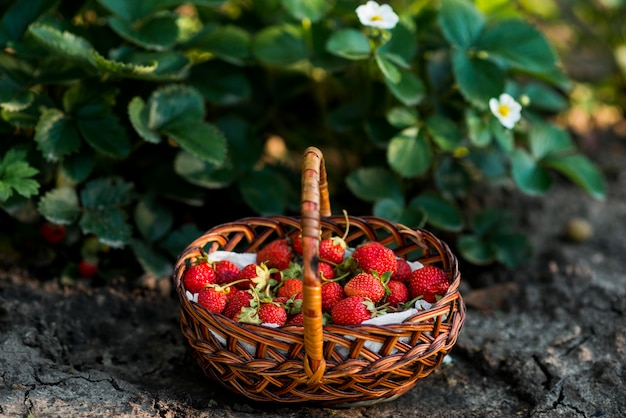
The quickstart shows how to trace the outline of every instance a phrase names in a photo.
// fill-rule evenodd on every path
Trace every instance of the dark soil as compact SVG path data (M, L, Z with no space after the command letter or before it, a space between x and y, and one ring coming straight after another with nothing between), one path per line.
M612 139L591 153L608 175L609 191L606 201L596 201L571 184L559 181L547 196L531 198L512 193L488 197L512 208L534 244L534 255L522 266L512 271L491 267L479 269L462 263L463 282L462 293L468 308L465 325L451 354L452 363L442 366L400 398L371 406L337 409L269 404L256 404L224 390L202 374L179 330L177 301L167 280L159 282L143 281L144 286L136 290L121 278L114 286L93 287L88 281L71 287L62 286L57 278L32 277L27 270L12 267L0 272L0 416L22 417L153 417L382 417L626 417L626 155L621 141ZM594 235L578 243L564 238L565 224L574 216L588 221Z

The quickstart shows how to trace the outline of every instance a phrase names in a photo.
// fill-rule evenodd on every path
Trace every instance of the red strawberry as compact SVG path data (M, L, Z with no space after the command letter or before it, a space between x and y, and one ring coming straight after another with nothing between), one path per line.
M293 250L295 254L302 255L303 253L302 240L302 236L299 232L296 236L295 234L291 240L291 243Z
M205 261L203 261L192 265L184 272L183 280L186 290L192 293L198 293L205 287L216 282L216 276L215 271L211 265Z
M433 303L437 301L436 295L443 296L448 289L449 285L447 274L441 269L432 265L426 265L423 267L413 271L409 283L410 296L412 299L422 295L423 299L430 303Z
M385 301L392 307L398 306L408 301L409 297L409 291L407 285L404 283L396 280L392 280L387 283L390 292L387 296Z
M412 271L410 266L406 259L400 258L396 258L397 265L397 269L395 273L391 276L391 280L394 280L402 282L407 282L410 278Z
M337 236L335 237L329 238L321 240L319 244L319 259L336 265L342 263L344 259L345 250L347 246L343 238Z
M199 292L198 299L198 303L210 311L214 313L222 313L227 305L228 299L228 293L230 292L230 288L225 288L218 286L214 285L210 285Z
M335 273L333 268L332 265L322 261L321 260L318 264L318 274L322 280L331 280L335 278Z
M300 313L290 316L287 321L287 324L292 325L299 325L303 324L303 314L301 311Z
M78 272L80 277L85 278L90 278L96 275L98 271L98 263L94 260L82 259L78 265Z
M244 290L231 289L227 302L226 306L222 313L225 316L236 321L238 320L238 317L244 307L249 307L253 298L252 294L248 291Z
M214 268L216 275L216 284L225 284L230 283L236 280L238 275L240 271L239 267L232 262L228 260L222 260L214 263Z
M347 282L344 287L344 291L347 296L361 296L369 299L376 303L380 301L385 295L385 287L379 278L371 274L362 272L356 275Z
M368 319L372 318L375 309L373 303L365 298L360 296L350 296L336 303L331 312L331 316L332 322L338 325L350 325L359 324Z
M265 263L268 268L275 268L278 270L283 270L289 268L294 258L294 253L286 238L278 239L271 242L257 252L257 264Z
M292 298L291 297L296 295L302 291L303 283L301 280L294 278L285 278L281 283L277 290L277 295L280 297Z
M268 285L271 279L271 275L277 270L273 269L269 269L264 264L258 265L253 263L245 266L241 270L237 276L236 284L237 288L245 290L250 288L250 286L261 289Z
M345 293L341 285L337 282L331 282L333 281L323 283L321 288L322 306L323 312L330 312L336 303L346 297Z
M397 263L395 253L390 249L375 241L363 244L355 249L351 257L356 261L359 268L368 274L375 270L381 276L385 273L390 271L392 276L397 270Z
M262 324L275 324L279 326L285 325L287 318L287 313L285 309L281 304L273 302L268 303L263 303L259 306L258 311L258 315L260 320Z
M40 228L40 232L43 238L48 242L52 244L56 244L60 242L65 238L66 234L66 226L52 223L50 222L44 222Z

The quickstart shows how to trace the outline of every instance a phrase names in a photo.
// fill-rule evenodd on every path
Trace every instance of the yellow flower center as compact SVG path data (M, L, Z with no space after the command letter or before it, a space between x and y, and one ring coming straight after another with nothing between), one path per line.
M382 21L383 20L381 16L379 15L375 15L371 17L370 20L372 22L378 21Z
M501 104L500 104L498 108L498 112L501 116L505 117L509 114L510 110L508 106Z

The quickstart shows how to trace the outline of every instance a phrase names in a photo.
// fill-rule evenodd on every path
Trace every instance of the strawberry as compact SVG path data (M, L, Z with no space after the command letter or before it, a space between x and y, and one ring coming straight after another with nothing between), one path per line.
M48 242L52 244L56 244L60 242L65 238L66 234L66 226L49 222L44 222L40 228L40 232L43 238Z
M277 290L277 295L283 297L290 298L296 295L302 291L303 283L301 280L294 278L285 278L281 283Z
M90 278L96 275L98 271L98 263L94 260L82 259L78 265L78 272L80 277L85 278Z
M432 265L426 265L423 267L413 271L410 279L408 283L411 298L415 298L421 295L423 299L430 303L434 303L437 299L436 296L443 296L448 289L449 285L447 274L441 269Z
M319 259L336 265L342 263L344 259L345 250L347 246L343 238L337 236L335 237L329 238L321 240L319 244Z
M345 293L342 287L338 282L329 281L322 284L321 290L322 304L322 308L323 312L330 312L336 303L346 297Z
M360 296L365 297L371 300L375 303L379 302L385 295L385 287L379 278L371 274L362 272L350 279L344 286L344 291L347 296Z
M359 324L368 319L372 318L376 311L375 310L373 302L361 296L350 296L336 303L331 312L331 318L334 323L338 325L350 325Z
M225 284L230 283L236 280L238 275L240 271L239 267L232 262L228 260L222 260L214 263L214 268L216 275L216 284Z
M408 301L409 295L409 290L406 284L403 282L395 280L392 280L387 283L390 293L386 296L385 302L391 306L394 307L398 306Z
M271 242L257 252L257 264L265 263L268 268L275 268L278 270L283 270L289 268L290 264L294 258L294 253L286 238L278 239Z
M335 273L333 268L332 265L322 261L321 260L318 264L318 274L321 280L331 280L335 278Z
M394 280L407 283L412 273L411 267L406 259L401 258L397 258L396 261L397 265L397 269L395 273L391 276L391 280Z
M356 260L358 267L366 273L376 272L381 276L385 273L390 271L392 276L397 270L397 263L395 253L390 249L377 242L374 241L363 244L356 248L352 255L352 259Z
M289 316L287 322L288 325L299 325L303 324L303 314L301 311L300 313L293 315Z
M230 292L230 288L226 287L226 288L216 285L210 285L204 288L199 292L198 299L198 303L213 313L222 313L227 305L228 299L228 295Z
M252 294L246 290L240 290L235 288L229 293L226 306L222 313L225 316L236 321L243 308L249 307L253 298Z
M302 255L303 253L302 241L302 237L301 233L297 233L299 234L293 236L291 240L291 245L293 250L295 254Z
M285 325L287 318L287 313L285 309L281 304L274 302L268 303L261 303L258 309L258 316L262 324L275 324L279 326Z
M192 293L199 293L203 288L216 282L216 276L215 271L209 263L205 261L200 262L192 265L184 272L183 280L186 290Z
M258 265L253 263L251 263L242 268L237 276L236 284L237 288L245 290L252 286L259 289L266 287L272 280L272 274L276 272L276 269L268 269L265 264Z

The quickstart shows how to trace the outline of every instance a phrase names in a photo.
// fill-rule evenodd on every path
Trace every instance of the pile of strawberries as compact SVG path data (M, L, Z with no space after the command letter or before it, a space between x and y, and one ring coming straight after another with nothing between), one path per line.
M324 322L345 325L357 324L385 313L403 311L413 306L418 298L432 303L445 294L449 286L447 275L442 269L432 265L421 266L414 271L405 259L397 257L393 251L377 242L368 242L350 250L342 237L332 237L319 241L319 273L322 284L321 291ZM259 250L256 255L256 262L239 267L230 260L210 261L210 254L203 254L195 259L183 274L183 284L188 297L212 312L224 315L238 322L275 326L302 324L302 290L303 286L302 253L302 239L298 236L293 239L287 238L276 239Z

